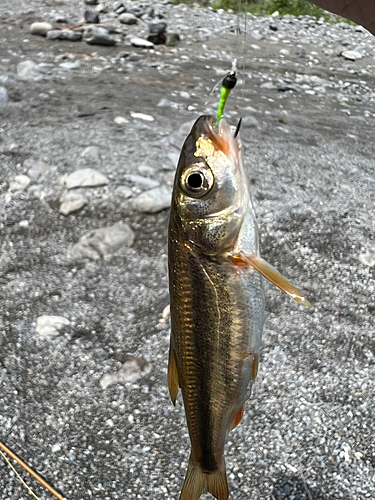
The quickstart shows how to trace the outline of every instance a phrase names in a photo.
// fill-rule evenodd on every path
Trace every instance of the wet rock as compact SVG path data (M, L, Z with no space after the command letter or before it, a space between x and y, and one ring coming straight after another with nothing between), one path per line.
M118 18L121 23L127 25L134 25L138 23L138 19L134 14L130 13L122 13Z
M31 60L21 61L17 66L17 72L20 77L24 79L31 80L39 79L43 78L44 74L43 70L41 69L39 65L35 63Z
M94 26L90 26L85 30L83 38L85 42L91 45L99 45L110 46L115 45L115 40L109 33L106 29Z
M164 186L161 186L144 192L137 196L133 201L132 205L134 209L140 212L151 213L156 213L166 208L169 208L171 203L171 191Z
M93 24L98 24L100 21L99 17L96 12L95 12L91 10L86 10L84 14L84 18L86 23Z
M149 26L150 33L146 39L156 45L161 44L165 44L166 42L166 37L165 33L167 28L167 23L163 22L159 23L154 23Z
M130 247L134 241L134 233L129 225L123 222L119 222L111 226L92 231L82 237L77 244L72 247L68 253L68 258L72 260L86 257L90 259L95 260L108 257L119 250L123 247Z
M142 48L153 48L154 46L155 45L151 42L145 39L137 37L133 37L130 39L130 43L135 47Z
M97 5L99 2L99 0L85 0L85 4L88 5Z
M85 148L83 152L81 153L81 157L87 160L92 161L97 161L101 158L100 157L99 147L95 146L90 146L86 148Z
M40 160L36 160L32 158L31 158L24 160L23 167L28 170L27 171L28 176L29 176L32 181L36 181L43 177L47 172L48 170L48 166L44 161Z
M74 172L63 179L64 184L67 189L71 189L79 187L93 187L105 185L109 184L109 179L103 174L97 170L90 168L86 168L84 169L80 169Z
M270 30L275 32L278 31L278 26L275 24L270 24L269 27Z
M180 35L177 33L168 33L166 36L166 45L171 47L175 47L180 41Z
M65 216L80 209L88 203L88 201L86 197L78 193L72 192L68 192L61 195L60 202L59 213Z
M131 188L130 188L127 186L121 185L116 188L115 192L126 199L130 198L132 195L133 194Z
M78 41L82 40L82 33L78 31L68 30L61 32L61 40L74 41Z
M42 36L46 36L48 32L54 29L53 25L51 23L45 22L36 22L31 24L30 29L30 33L34 35Z
M130 113L133 118L139 119L144 121L148 121L150 122L154 121L154 117L153 116L142 113L134 112L132 112Z
M135 184L143 187L149 189L155 188L155 187L159 186L159 182L153 179L152 179L139 175L127 174L129 175L125 175L125 180L126 180Z
M31 181L29 177L21 174L22 175L17 175L12 182L9 187L10 191L22 191L28 187Z
M9 100L9 97L7 89L4 87L0 86L0 106L3 106L7 104Z
M113 373L108 373L104 374L100 381L100 385L103 389L107 389L111 385L117 383L133 383L150 373L152 368L151 364L147 362L144 358L139 357L135 358L132 358L125 362L121 369L117 372Z
M62 334L65 329L70 326L70 321L64 317L58 316L41 316L37 318L36 331L40 336L50 338L54 338Z
M125 117L119 116L118 116L114 118L114 122L119 125L123 125L129 123L129 119L128 121Z

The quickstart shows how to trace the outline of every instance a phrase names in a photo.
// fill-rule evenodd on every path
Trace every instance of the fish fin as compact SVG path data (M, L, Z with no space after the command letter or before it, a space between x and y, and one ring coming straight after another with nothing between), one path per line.
M179 389L179 383L177 365L176 355L174 350L172 346L170 346L169 354L168 373L168 384L170 396L173 403L175 405Z
M259 356L256 352L254 355L253 353L253 358L251 366L251 374L252 380L255 380L256 377L258 372L259 360Z
M229 493L226 475L226 471L225 466L212 473L207 475L207 490L218 500L228 500Z
M180 496L180 500L198 500L203 492L206 491L210 492L217 500L227 500L229 495L225 466L209 474L204 473L200 467L193 464L191 456L190 455L188 468L184 484Z
M191 456L190 455L188 467L184 483L181 491L180 500L198 500L203 492L207 490L207 475L203 473L202 469L200 467L193 464Z
M244 407L243 405L237 413L234 419L230 430L233 430L240 422L242 418L244 411Z
M250 265L266 278L269 281L290 297L300 304L310 308L311 304L300 290L295 287L272 266L266 261L260 257L254 254L246 254L242 253L231 256L234 264L239 266Z

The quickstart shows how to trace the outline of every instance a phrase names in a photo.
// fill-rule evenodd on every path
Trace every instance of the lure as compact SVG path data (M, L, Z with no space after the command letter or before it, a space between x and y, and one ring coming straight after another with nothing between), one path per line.
M224 77L220 91L221 96L220 99L217 112L217 117L216 126L222 118L224 112L224 108L227 100L231 91L235 86L237 81L236 72L233 70Z

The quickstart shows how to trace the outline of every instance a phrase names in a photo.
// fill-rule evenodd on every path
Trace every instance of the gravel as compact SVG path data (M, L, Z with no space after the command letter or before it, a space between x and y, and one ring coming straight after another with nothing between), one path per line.
M125 175L139 175L138 167L146 164L170 200L176 155L193 121L204 112L215 113L219 92L209 93L231 66L234 57L238 58L239 80L226 105L226 115L233 124L250 116L241 130L245 162L260 228L262 256L305 292L314 307L305 312L272 286L267 287L267 315L259 374L241 424L227 436L226 461L232 499L354 500L375 498L374 392L375 362L374 317L375 267L374 212L375 40L366 31L346 23L332 25L307 17L247 17L246 43L243 34L244 16L181 4L132 2L130 11L140 20L136 25L122 25L113 12L113 1L99 8L101 25L88 30L103 29L113 46L89 45L80 41L52 40L30 34L30 24L64 17L75 26L82 21L83 12L73 0L48 5L38 1L2 0L0 31L0 85L7 89L8 103L1 108L0 155L0 438L69 499L86 500L178 500L189 456L188 434L181 399L173 408L165 385L170 331L168 320L159 321L168 302L166 241L168 208L154 214L135 211L133 201L142 194L139 185L125 186ZM100 186L77 188L88 201L80 210L65 216L58 212L64 189L59 179L87 166L98 168L108 181ZM147 38L151 21L168 23L167 34L178 33L174 46L156 45L146 50L131 45L131 37ZM1 500L26 499L27 491L0 458ZM40 316L60 316L70 324L54 338L41 337L35 330ZM68 252L88 234L103 237L92 246L88 235L85 254L69 260ZM107 242L103 229L127 226L128 237ZM42 500L49 497L32 479L21 473ZM93 143L101 154L93 159L80 156ZM344 59L343 51L355 51L362 58ZM23 177L22 190L11 187L18 175ZM128 122L115 123L115 117L124 117Z

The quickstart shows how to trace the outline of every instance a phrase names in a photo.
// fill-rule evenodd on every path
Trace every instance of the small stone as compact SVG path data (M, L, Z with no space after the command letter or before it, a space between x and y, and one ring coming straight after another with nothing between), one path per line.
M99 17L96 12L95 12L91 10L86 10L84 13L84 18L86 23L94 24L98 24L100 21Z
M135 236L133 231L129 225L121 221L111 226L95 230L88 233L81 238L78 243L71 248L68 252L68 258L72 260L85 257L94 260L108 257L119 250L123 247L129 247L133 244Z
M99 2L99 0L85 0L85 4L90 5L97 5Z
M169 32L166 36L166 41L165 43L167 46L174 47L180 42L180 35L177 33L171 33Z
M36 181L42 177L46 174L48 170L48 166L44 161L40 160L36 160L32 158L31 158L24 160L23 166L26 170L27 168L27 173L31 180Z
M67 189L71 189L79 187L93 187L105 185L109 184L109 179L103 174L97 170L88 168L77 170L65 178L64 179L64 183Z
M258 121L254 116L248 115L242 119L242 126L244 126L246 128L259 128L260 126L260 125Z
M64 317L58 316L41 316L37 318L36 333L43 337L52 338L59 336L63 331L65 329L70 325L70 321Z
M125 175L125 180L149 189L155 188L155 187L159 186L159 182L153 179L152 179L138 175L128 174L129 175Z
M290 55L290 51L287 49L281 49L279 52L281 55L288 56Z
M269 82L264 82L264 83L260 85L260 88L272 90L276 88L275 84L273 82L267 81Z
M274 11L271 15L272 18L276 18L276 17L280 16L280 15L279 11L275 10L277 11Z
M29 221L27 220L21 220L19 223L19 227L24 228L28 228L29 226Z
M169 208L171 203L171 191L164 186L161 186L144 192L139 195L134 199L132 204L134 209L140 212L151 213L156 213L166 208Z
M156 173L155 172L154 168L146 165L140 165L138 168L138 172L142 175L148 176L152 176Z
M88 203L88 201L86 197L78 193L72 192L67 192L61 196L60 200L60 204L59 213L65 216L69 215L69 214L78 210Z
M137 37L132 37L130 40L131 45L135 46L133 47L144 48L153 48L154 46L155 45L151 42L145 39Z
M134 14L130 13L122 13L118 18L121 23L127 25L134 25L138 23L138 19Z
M128 186L122 185L116 188L115 192L126 199L130 198L133 194L132 190Z
M42 36L46 36L49 31L54 30L54 26L50 23L46 22L36 22L31 24L30 29L31 34L36 35Z
M9 186L10 191L22 191L28 187L31 181L29 177L21 174L22 175L17 175L14 179L14 181L10 184L10 188Z
M143 358L138 357L136 358L132 358L125 362L121 369L117 372L104 374L100 381L100 385L103 389L107 389L111 385L117 383L133 383L150 373L153 366Z
M189 99L190 98L190 94L188 92L184 91L180 91L180 96L185 99Z
M83 152L81 153L81 157L87 160L92 161L98 161L100 158L99 147L97 146L90 146L86 148L85 148Z
M282 110L279 114L279 122L284 124L288 123L289 119L289 116L287 110Z
M54 30L54 29L47 32L46 37L49 40L58 40L62 38L62 31L60 30Z
M255 39L258 40L262 40L264 37L259 31L255 30L251 32L251 36Z
M104 2L105 3L99 3L96 8L96 11L101 14L107 14L109 12L109 8L108 4Z
M59 67L63 69L68 70L78 69L81 65L80 59L75 61L68 61L60 64Z
M82 32L70 30L66 30L61 32L62 36L61 37L62 40L73 41L78 41L82 40Z
M278 31L278 26L275 24L270 24L269 27L270 30L275 32Z
M85 30L83 39L87 43L91 45L99 45L110 46L115 45L115 40L109 33L106 29L95 26L90 26Z
M359 255L359 260L365 265L371 267L375 266L375 251L367 250L367 251Z
M355 61L359 59L362 59L365 55L364 51L354 50L352 51L344 51L341 53L342 57L343 57L348 60Z
M139 119L144 121L148 121L150 122L154 121L154 117L153 116L141 113L134 112L130 112L131 116L134 118Z
M56 453L60 451L62 447L63 446L59 443L55 443L57 444L53 445L51 449L52 453Z
M4 87L0 86L0 106L3 106L7 104L9 100L9 97L7 89Z
M129 123L129 119L128 121L125 117L119 116L118 116L114 118L114 122L119 125L123 125Z
M21 61L17 66L17 72L20 77L26 79L30 80L37 79L41 79L43 76L43 72L38 64L35 63L31 60Z

